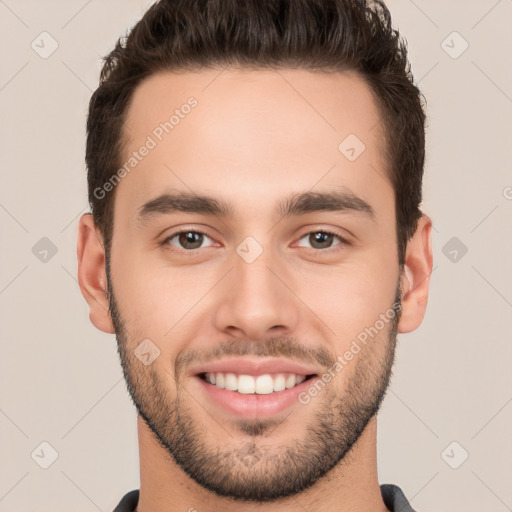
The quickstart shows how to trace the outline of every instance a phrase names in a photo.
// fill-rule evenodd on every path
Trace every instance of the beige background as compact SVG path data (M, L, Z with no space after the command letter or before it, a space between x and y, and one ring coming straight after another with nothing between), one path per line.
M86 105L98 81L100 58L112 48L115 40L140 17L149 2L141 0L84 0L56 1L0 0L0 39L3 60L0 71L1 149L0 223L2 230L0 285L1 326L0 391L0 511L111 511L124 493L139 486L135 413L125 388L113 337L100 333L88 321L88 310L76 282L75 242L78 216L87 210L84 157ZM511 423L512 417L511 355L512 261L511 225L512 213L511 137L512 117L511 0L450 1L394 0L388 1L396 24L408 39L413 70L428 101L429 124L424 209L433 219L435 269L432 276L430 303L424 323L417 332L401 337L394 379L379 419L379 481L399 484L418 511L512 511ZM47 441L59 456L46 470L39 466L52 462L52 448L40 444ZM52 49L52 37L59 46L53 54L44 59L39 54ZM48 242L46 236L58 251L53 255Z

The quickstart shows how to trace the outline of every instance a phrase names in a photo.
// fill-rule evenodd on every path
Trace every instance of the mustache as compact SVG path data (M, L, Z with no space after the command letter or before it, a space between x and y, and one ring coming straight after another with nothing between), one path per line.
M294 337L285 337L281 336L269 338L256 342L250 340L232 339L201 350L194 349L179 353L175 361L175 373L176 377L192 363L203 364L230 356L234 357L250 355L260 357L281 357L308 364L313 363L318 364L324 368L328 368L336 363L336 355L321 347L308 347Z

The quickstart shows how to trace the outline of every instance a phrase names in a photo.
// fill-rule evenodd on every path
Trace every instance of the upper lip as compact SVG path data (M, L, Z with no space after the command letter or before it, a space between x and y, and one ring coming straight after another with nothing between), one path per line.
M290 360L271 358L262 358L252 359L245 357L246 358L224 359L202 365L193 369L191 373L197 375L204 373L231 373L253 375L288 373L307 376L320 373L318 368Z

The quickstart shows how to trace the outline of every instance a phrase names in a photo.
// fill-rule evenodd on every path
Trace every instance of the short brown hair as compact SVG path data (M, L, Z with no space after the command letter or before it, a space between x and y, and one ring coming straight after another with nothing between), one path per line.
M414 83L407 57L406 43L392 27L390 14L383 1L347 0L160 0L149 8L143 17L126 36L119 38L114 49L104 60L99 86L91 97L87 122L86 158L89 200L95 223L103 234L107 258L112 238L115 187L101 199L94 193L113 177L121 165L123 124L127 109L136 87L147 77L159 71L196 70L207 67L234 66L260 69L276 67L342 71L354 70L368 83L379 105L386 139L388 174L395 191L397 242L400 265L404 262L407 241L414 233L421 214L422 182L425 153L425 116L421 92Z

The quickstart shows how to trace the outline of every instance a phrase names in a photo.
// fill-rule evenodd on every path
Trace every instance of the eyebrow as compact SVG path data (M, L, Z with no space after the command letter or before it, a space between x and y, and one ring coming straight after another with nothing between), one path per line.
M327 192L306 192L292 195L279 203L275 212L282 217L300 216L309 213L324 211L337 212L352 212L364 215L375 221L375 211L366 201L350 192L329 191ZM233 206L226 202L207 195L198 195L186 192L163 194L145 203L139 208L137 218L140 223L144 224L149 218L154 216L179 212L202 214L226 218L233 217L235 213Z

